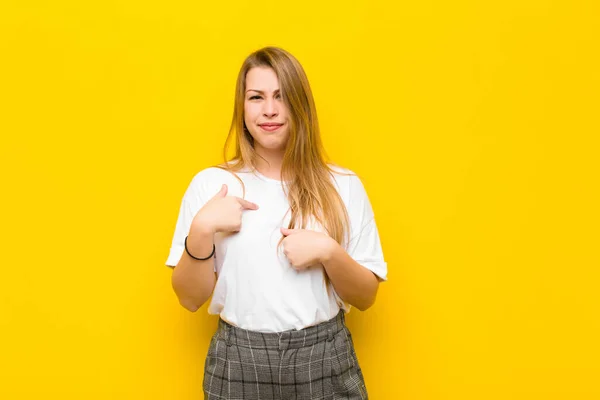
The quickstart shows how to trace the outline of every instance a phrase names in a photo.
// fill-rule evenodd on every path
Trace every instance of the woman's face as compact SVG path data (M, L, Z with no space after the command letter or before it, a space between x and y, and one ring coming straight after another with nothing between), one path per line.
M246 88L244 106L244 119L246 126L254 140L254 146L257 151L263 150L272 151L285 151L289 134L288 110L281 96L278 79L273 69L266 67L254 67L247 72L246 79Z

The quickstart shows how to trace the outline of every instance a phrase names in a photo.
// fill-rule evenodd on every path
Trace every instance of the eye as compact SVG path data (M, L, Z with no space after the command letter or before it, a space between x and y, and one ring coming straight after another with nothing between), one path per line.
M251 100L260 98L260 96L256 95L249 98L249 100Z

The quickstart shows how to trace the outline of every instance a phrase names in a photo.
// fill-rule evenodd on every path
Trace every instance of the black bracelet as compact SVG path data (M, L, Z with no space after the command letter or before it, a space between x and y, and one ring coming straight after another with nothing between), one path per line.
M214 255L215 251L215 245L213 242L213 249L211 253L208 257L204 258L198 258L190 254L189 250L187 248L187 235L184 241L184 242L184 244L185 250L189 256L196 260L207 260L211 258Z

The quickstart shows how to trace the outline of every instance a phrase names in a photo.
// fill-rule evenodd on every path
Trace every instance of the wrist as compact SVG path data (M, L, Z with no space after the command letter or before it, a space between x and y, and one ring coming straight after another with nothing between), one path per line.
M323 264L328 263L333 258L338 247L340 247L338 243L332 238L328 236L323 249L320 262Z
M213 249L215 245L214 240L214 234L208 232L204 232L200 230L191 229L186 239L186 248L189 255L193 258L201 257L205 257L209 255Z
M191 232L192 230L200 234L205 235L213 235L216 233L216 229L212 223L207 219L200 217L193 221L192 228L190 231Z

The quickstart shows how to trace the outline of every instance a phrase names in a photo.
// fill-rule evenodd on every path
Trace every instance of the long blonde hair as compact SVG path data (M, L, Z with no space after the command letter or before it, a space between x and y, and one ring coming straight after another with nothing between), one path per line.
M334 171L327 162L327 157L322 144L316 110L312 93L307 77L301 65L293 55L279 47L265 47L250 54L243 63L238 75L236 87L232 123L222 152L226 163L216 166L234 173L246 191L242 181L235 173L248 166L254 172L258 155L253 146L254 141L244 122L244 102L246 86L246 76L249 70L255 67L265 67L272 68L278 77L283 101L289 110L289 137L283 160L281 172L282 185L290 206L291 218L288 228L306 228L308 221L312 218L324 228L329 236L341 244L348 240L349 226L347 210L333 182ZM227 150L231 140L235 137L235 154L231 160L227 160ZM283 182L287 182L287 189Z

